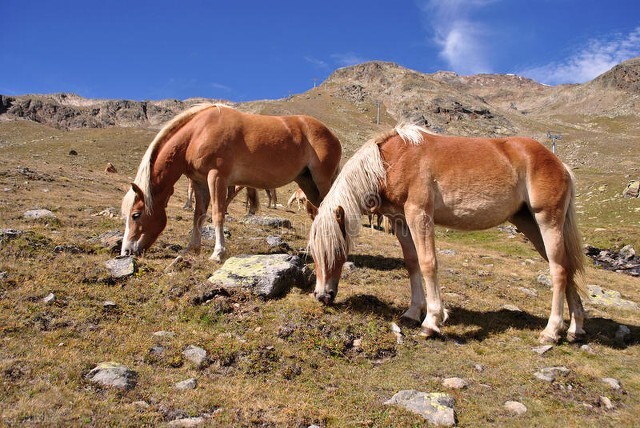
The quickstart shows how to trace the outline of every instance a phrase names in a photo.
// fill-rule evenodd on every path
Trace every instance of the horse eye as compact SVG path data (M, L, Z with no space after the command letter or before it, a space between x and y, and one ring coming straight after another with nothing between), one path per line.
M133 220L137 220L141 217L141 213L140 212L136 212L132 214L132 218Z

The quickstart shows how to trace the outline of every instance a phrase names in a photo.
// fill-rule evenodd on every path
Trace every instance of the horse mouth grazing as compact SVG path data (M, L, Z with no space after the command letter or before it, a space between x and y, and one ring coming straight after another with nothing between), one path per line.
M334 302L336 293L333 291L327 291L319 293L315 292L314 291L314 295L317 300L325 305L329 305L333 303Z

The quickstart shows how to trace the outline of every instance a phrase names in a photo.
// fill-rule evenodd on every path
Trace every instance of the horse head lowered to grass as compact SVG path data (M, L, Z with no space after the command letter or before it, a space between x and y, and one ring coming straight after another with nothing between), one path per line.
M534 140L520 137L498 138L469 138L435 135L417 126L401 126L364 144L344 166L322 204L310 230L309 250L316 265L316 298L326 304L333 302L337 293L341 270L361 227L361 214L375 211L392 219L394 231L402 249L411 284L411 305L402 317L421 323L424 336L436 335L447 316L441 300L437 277L437 266L433 227L437 224L463 230L487 229L509 220L532 242L536 249L549 263L553 286L551 311L547 326L541 333L541 341L558 341L563 328L563 301L567 299L571 321L567 334L568 340L576 340L585 334L583 327L584 312L580 295L583 291L578 280L584 270L581 238L575 222L573 176L567 167L551 152ZM423 279L426 285L426 298L422 283Z
M268 189L279 187L294 181L302 188L312 203L318 206L328 191L337 173L342 152L340 142L329 129L317 120L308 116L267 116L244 113L225 105L205 104L196 106L180 114L163 127L149 146L141 162L134 182L122 201L122 213L126 222L121 254L141 254L153 244L167 224L166 207L176 182L184 174L191 180L195 197L193 229L188 250L199 252L201 245L201 229L210 201L216 241L211 259L221 261L225 256L223 226L228 186L237 185Z

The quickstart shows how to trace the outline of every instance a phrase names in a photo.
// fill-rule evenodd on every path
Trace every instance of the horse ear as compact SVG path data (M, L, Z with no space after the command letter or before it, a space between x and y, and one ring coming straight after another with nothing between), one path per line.
M131 184L130 182L131 188L134 192L139 200L143 201L145 200L143 191L141 190L139 186L132 182Z
M342 206L338 206L335 210L335 216L339 226L344 236L345 234L346 236L345 218L345 214L344 210Z

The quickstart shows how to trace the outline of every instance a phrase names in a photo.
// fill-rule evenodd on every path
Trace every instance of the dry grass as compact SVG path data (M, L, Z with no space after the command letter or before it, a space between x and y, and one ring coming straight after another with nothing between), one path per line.
M449 392L456 398L456 412L460 426L556 426L559 418L565 426L634 426L640 409L640 365L638 312L593 307L586 323L593 355L565 342L540 357L531 351L549 313L551 291L535 281L548 267L523 239L495 230L467 234L439 229L437 247L456 251L454 255L440 255L440 279L451 314L444 340L424 341L415 329L403 326L404 342L399 345L389 329L408 305L409 289L399 247L392 236L366 229L351 259L358 268L342 281L336 305L324 308L307 295L309 291L296 289L281 299L266 302L239 292L203 305L192 305L190 295L218 267L207 260L213 246L207 241L203 254L189 258L190 267L169 275L163 271L186 242L191 223L190 213L181 209L187 185L181 181L169 206L169 226L149 254L139 260L140 270L132 279L115 282L109 279L102 262L113 256L90 239L123 226L120 219L94 215L109 207L118 207L126 185L153 134L150 130L114 129L61 132L26 122L0 123L0 227L25 231L21 237L0 243L0 270L8 273L0 282L0 379L1 423L12 426L111 425L157 425L182 416L210 415L209 423L220 426L422 426L422 419L398 408L381 404L401 388L443 392L442 379L453 375L470 380L468 389ZM620 223L616 216L631 213L639 204L612 197L619 175L579 169L581 224L588 242L640 245L638 223ZM128 393L99 388L84 381L84 376L97 362L114 360L138 372L138 385ZM263 239L275 231L249 227L229 221L231 254L271 252ZM588 282L619 290L625 298L640 302L639 280L589 267ZM263 213L291 218L296 229L281 233L294 250L304 249L309 222L302 213L263 209ZM183 359L182 350L191 343L206 348L211 362L199 370ZM533 373L539 368L562 365L572 369L570 374L551 385L535 379ZM21 213L35 207L51 209L59 217L57 222L26 222ZM501 407L506 400L521 400L530 410L522 417L512 417ZM619 324L630 326L634 340L624 347L613 339ZM174 383L194 376L199 381L196 390L175 391ZM599 380L603 377L619 378L624 390L615 392ZM617 409L608 411L599 406L599 396L609 396ZM239 199L231 206L231 215L238 219L245 212ZM159 329L175 332L174 338L156 339L151 334ZM119 174L102 173L106 162L113 162ZM280 202L285 202L294 186L279 190ZM158 343L166 348L160 357L149 350ZM53 291L56 302L46 305L41 299ZM521 287L537 291L538 298L527 297ZM505 310L505 304L517 305L523 312ZM106 300L116 302L116 308L104 308ZM354 338L363 340L360 348L353 348ZM54 252L58 245L67 246L67 251ZM607 227L602 236L594 228Z

